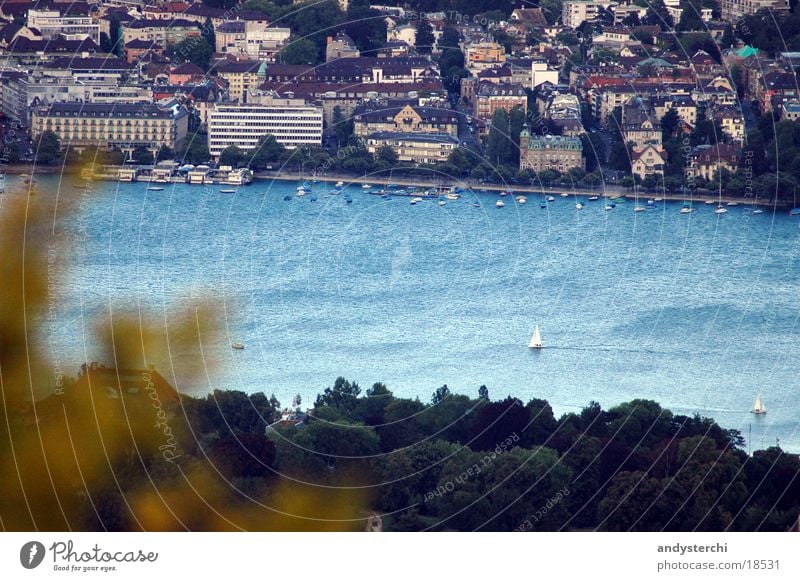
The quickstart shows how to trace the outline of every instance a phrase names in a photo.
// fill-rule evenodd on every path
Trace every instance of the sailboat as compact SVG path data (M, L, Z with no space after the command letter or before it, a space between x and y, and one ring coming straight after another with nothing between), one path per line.
M753 408L750 412L758 415L762 415L767 413L767 409L761 398L761 393L758 393L755 400Z
M537 323L530 341L528 347L532 349L539 349L543 348L540 331L538 323Z

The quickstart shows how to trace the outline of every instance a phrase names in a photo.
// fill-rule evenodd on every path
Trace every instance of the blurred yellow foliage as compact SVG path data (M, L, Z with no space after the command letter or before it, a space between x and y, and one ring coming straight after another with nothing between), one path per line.
M0 225L0 374L2 421L0 440L0 524L4 530L278 530L363 530L365 496L348 488L325 488L272 478L253 495L237 489L237 483L223 478L206 454L182 407L182 400L151 366L153 361L173 360L173 353L191 354L167 370L174 386L188 385L214 372L203 355L203 347L222 340L211 300L189 308L186 315L154 319L146 314L108 315L108 320L93 322L106 368L84 369L76 381L66 381L58 392L49 394L58 366L77 370L81 362L55 362L45 347L36 347L51 297L47 289L58 282L59 268L51 258L55 248L60 256L67 256L64 226L76 213L75 203L53 193L8 192L4 195Z

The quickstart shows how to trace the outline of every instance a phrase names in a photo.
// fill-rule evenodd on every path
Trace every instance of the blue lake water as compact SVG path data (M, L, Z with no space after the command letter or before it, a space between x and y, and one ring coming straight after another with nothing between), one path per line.
M680 203L661 203L646 212L635 213L630 201L606 213L601 200L576 211L574 199L558 198L543 210L533 194L523 207L507 196L505 208L495 209L496 194L472 195L439 207L434 200L411 205L407 198L384 199L364 193L357 184L347 189L352 204L317 187L317 201L292 196L297 184L261 182L225 195L216 187L170 185L160 192L147 191L146 184L97 183L73 229L86 230L70 253L56 331L65 362L99 359L90 331L96 314L136 310L170 324L172 309L209 297L224 315L225 335L217 344L203 345L206 358L220 365L209 377L178 388L199 393L216 387L273 393L286 405L299 392L307 403L341 374L365 387L384 380L396 394L427 400L440 384L474 396L482 383L488 385L492 397L548 398L557 413L576 411L592 399L606 407L635 398L651 398L678 413L701 413L752 436L754 448L779 443L786 449L800 451L800 410L796 350L800 342L800 231L798 219L768 211L754 217L743 206L715 216L712 206L697 205L695 214L680 215ZM73 196L86 194L53 177L37 178L41 191ZM538 321L546 349L533 353L525 346ZM747 412L760 390L770 413L758 418ZM187 354L172 351L156 364L170 380L171 364ZM231 341L247 343L244 351L231 350Z

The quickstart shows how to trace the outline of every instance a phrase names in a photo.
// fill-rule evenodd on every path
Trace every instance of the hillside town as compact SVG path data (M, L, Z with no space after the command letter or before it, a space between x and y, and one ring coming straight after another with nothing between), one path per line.
M35 163L40 166L65 160L125 168L127 180L159 168L173 177L188 166L248 168L256 172L300 167L301 174L361 175L388 168L435 169L457 178L488 183L639 186L677 192L692 188L742 196L793 199L797 185L800 97L795 70L800 53L791 51L795 36L774 47L763 15L768 14L777 27L797 22L787 0L672 0L644 1L544 0L538 5L505 3L487 13L467 2L416 3L419 9L432 3L447 10L423 11L408 5L375 5L355 0L281 4L263 0L164 1L160 0L28 1L0 1L0 93L5 164Z

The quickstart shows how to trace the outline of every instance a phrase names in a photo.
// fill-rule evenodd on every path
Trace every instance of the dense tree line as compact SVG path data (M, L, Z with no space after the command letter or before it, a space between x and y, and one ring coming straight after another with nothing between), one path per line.
M383 520L390 530L561 530L585 529L624 530L786 530L800 514L800 458L774 447L747 456L739 432L724 429L708 418L676 415L650 400L635 400L604 410L594 401L578 413L566 413L558 419L547 401L536 398L525 403L513 396L491 401L484 385L476 399L451 393L446 385L436 390L429 405L417 399L396 398L383 383L375 383L363 396L359 384L341 378L319 395L305 425L278 428L273 437L276 470L292 478L375 487L371 510L392 515Z

